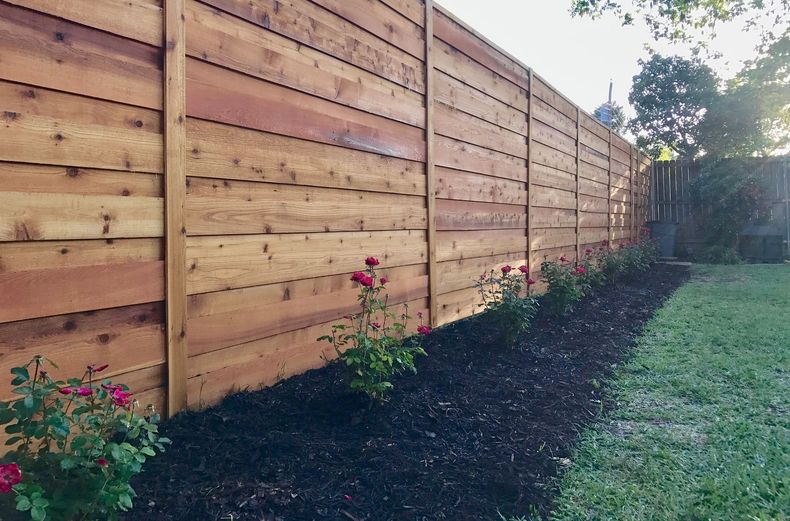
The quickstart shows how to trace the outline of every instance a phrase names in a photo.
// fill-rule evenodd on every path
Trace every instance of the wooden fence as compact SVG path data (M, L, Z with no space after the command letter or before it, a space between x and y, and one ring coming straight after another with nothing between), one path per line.
M348 277L368 254L380 257L392 282L391 301L425 313L436 326L473 314L478 301L472 282L483 270L528 260L535 270L543 258L573 257L588 244L629 239L646 217L649 160L554 89L540 77L430 1L401 0L0 0L0 322L0 375L39 352L59 362L61 374L80 374L88 363L110 363L110 375L131 385L141 402L154 402L174 413L188 406L212 404L234 389L262 386L322 364L328 349L315 339L355 306L356 291Z
M680 255L698 250L705 243L699 218L704 211L693 200L691 193L692 182L699 176L701 163L695 160L684 159L665 161L656 161L652 165L650 208L650 221L679 224L677 245ZM782 231L786 250L790 242L790 156L758 158L751 159L754 170L762 179L766 198L764 207L769 214L758 216Z

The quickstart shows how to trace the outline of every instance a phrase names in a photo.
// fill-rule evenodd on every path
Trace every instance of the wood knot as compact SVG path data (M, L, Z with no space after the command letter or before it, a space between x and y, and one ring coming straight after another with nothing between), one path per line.
M109 334L103 333L105 334L102 334L98 335L97 339L100 344L106 344L109 342L110 338Z

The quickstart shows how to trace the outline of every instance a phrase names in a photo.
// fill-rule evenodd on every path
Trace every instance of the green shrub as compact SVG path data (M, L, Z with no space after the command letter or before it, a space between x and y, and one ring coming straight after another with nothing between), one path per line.
M559 261L544 261L541 265L541 275L548 285L547 290L543 298L543 303L552 315L561 315L569 311L573 304L583 298L592 289L582 277L588 272L583 266L575 266L563 256Z
M377 258L368 257L365 262L367 266L365 272L355 272L350 279L360 285L359 299L360 313L346 316L348 323L332 325L332 334L318 338L332 344L338 356L351 371L350 388L366 393L372 400L383 401L393 387L391 377L406 371L416 373L414 356L426 354L420 344L419 337L405 334L409 318L407 310L397 316L388 310L388 297L382 295L388 282L387 277L378 277L374 267L380 264ZM422 316L420 312L420 324L416 331L421 335L430 334L430 327L422 324Z
M92 521L117 519L118 512L130 509L135 493L129 483L131 478L140 472L147 458L163 451L169 440L159 436L157 425L158 417L150 408L148 417L134 413L137 404L126 386L113 384L110 380L99 381L98 374L108 366L89 367L82 378L72 378L65 382L53 380L45 369L43 357L36 356L28 365L12 368L14 392L20 398L12 403L0 402L0 424L7 424L4 431L12 436L6 444L16 446L0 460L0 509L7 511L17 510L21 519L67 521L87 519Z
M739 254L734 248L718 245L712 245L704 248L692 257L695 262L709 264L718 264L731 265L740 264L743 262Z
M516 270L507 264L500 269L500 274L493 270L488 274L482 274L476 284L482 299L481 307L485 308L485 316L501 335L502 343L506 346L513 346L519 335L528 330L537 309L537 304L534 298L524 295L524 290L536 282L529 275L528 266L521 266Z

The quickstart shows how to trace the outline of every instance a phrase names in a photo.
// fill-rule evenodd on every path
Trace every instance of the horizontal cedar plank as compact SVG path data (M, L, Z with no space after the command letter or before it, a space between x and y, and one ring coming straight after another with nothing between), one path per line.
M186 6L187 55L339 103L424 128L425 114L422 98L418 93L306 46L233 16L191 0Z
M527 141L524 136L472 116L441 103L435 103L434 108L435 132L441 135L487 148L520 158L526 158Z
M424 197L380 193L238 181L216 180L205 178L188 178L185 218L187 233L191 235L203 235L337 231L386 230L397 229L427 229L427 217Z
M84 240L70 241L31 241L3 243L0 249L0 273L41 269L55 269L97 265L155 261L163 259L163 246L161 238L148 238L144 239Z
M4 0L8 3L46 13L91 27L146 43L156 46L162 46L162 15L161 0L63 0L59 1L45 0Z
M602 168L580 160L579 171L579 178L585 179L607 185L609 176L608 174L607 167Z
M524 183L473 173L441 167L435 167L436 175L436 198L473 201L514 204L527 204L527 194Z
M440 294L456 291L462 289L474 287L482 274L487 274L493 271L498 271L503 265L510 265L515 268L526 264L524 252L519 255L500 255L443 262L439 263L437 267L438 280L437 287ZM481 303L479 295L476 302Z
M187 278L189 294L267 284L298 279L304 276L306 266L310 266L310 275L316 277L349 272L359 268L360 260L371 254L379 258L387 265L394 266L423 263L427 260L426 231L392 231L388 232L357 232L216 237L187 237Z
M604 141L608 144L610 129L607 127L597 119L585 113L581 113L581 126Z
M532 236L530 239L530 247L532 251L537 251L562 247L575 246L576 242L576 237L575 228L556 228L542 229L536 228L532 230Z
M575 226L576 220L576 210L535 207L531 211L531 216L532 222L529 228L540 228L547 227L551 228L562 227L570 227Z
M577 117L577 109L575 105L567 100L566 98L551 87L537 75L533 75L534 87L534 96L540 99L576 123Z
M608 157L582 144L580 148L580 160L582 161L604 169L609 169L610 165Z
M437 69L434 74L434 93L435 99L454 108L498 126L508 129L524 136L528 135L528 127L526 114L476 89L465 84Z
M589 228L590 227L604 227L608 226L609 220L607 213L598 213L583 211L580 212L579 222L581 227Z
M439 39L434 37L434 50L435 68L480 91L522 112L527 113L529 109L529 103L527 90L517 86L504 78L484 67L456 49Z
M118 264L0 273L0 323L31 318L156 301L164 298L164 261L150 261L146 262Z
M608 200L604 194L604 198L585 195L579 195L579 207L580 211L589 212L595 212L606 213L608 208Z
M530 182L533 186L537 185L571 191L576 191L576 176L571 173L555 169L549 166L537 163L531 164Z
M573 155L568 154L537 141L532 141L531 145L532 151L532 163L536 163L569 173L575 174L576 168L575 149Z
M279 0L201 0L205 3L246 20L261 27L353 64L418 92L424 92L424 65L420 60L336 15L307 0L293 0L286 2Z
M437 295L438 325L442 325L474 315L483 309L479 306L481 299L477 288L468 288Z
M304 186L317 186L416 195L424 195L426 190L424 168L421 163L309 141L282 136L187 117L187 158L186 169L189 176L210 177L289 184Z
M51 240L163 236L164 199L157 197L136 197L79 195L47 193L0 192L0 241L37 240Z
M602 247L601 243L607 239L608 235L608 227L601 227L599 228L583 228L580 232L580 238L581 244L588 245L594 245L597 247Z
M613 160L617 161L627 167L630 163L629 153L621 150L613 146L612 151L612 156Z
M576 123L561 112L555 109L550 105L539 98L533 96L533 117L573 138L575 141L576 131Z
M613 153L617 153L622 158L624 163L628 163L630 159L629 155L630 145L627 141L617 134L613 132L612 137L612 144L616 150L613 150Z
M425 156L424 133L420 129L347 107L192 59L188 57L186 98L188 115L194 117L321 142L423 162Z
M188 324L190 334L189 355L194 356L207 352L307 327L319 323L341 319L344 315L357 311L359 307L358 299L359 288L350 286L334 292L306 296L273 302L249 302L247 307L229 312L205 315L189 319ZM424 276L403 280L391 285L387 292L388 303L393 305L428 296L428 277Z
M60 19L6 4L0 2L0 46L3 50L0 66L0 78L154 109L161 109L163 103L160 49Z
M423 28L425 20L425 7L424 0L381 0L382 2L401 14L419 26Z
M461 52L506 79L526 90L530 88L528 71L520 64L507 57L457 23L439 9L435 9L434 24L434 35Z
M425 37L423 28L390 8L379 0L311 0L315 3L372 33L377 37L407 52L424 62L425 46Z
M580 127L580 140L582 144L608 157L609 145L606 139L601 138L594 133L584 127Z
M247 389L252 390L277 383L283 379L310 369L321 367L337 356L329 343L315 340L331 330L332 323L324 323L223 349L213 351L189 358L188 367L189 376L188 389L190 407L203 407L217 402L230 393ZM407 302L409 314L413 316L417 313L428 314L428 303L426 298ZM415 331L418 322L412 318L407 325L407 331ZM406 306L395 306L392 312L401 313Z
M164 336L162 329L164 321L162 302L55 316L0 324L0 371L7 373L12 367L24 365L37 355L42 354L56 363L58 368L50 367L48 371L54 379L78 376L84 372L87 365L109 364L109 368L101 374L102 378L111 377L137 368L153 366L165 362ZM10 386L3 386L0 399L8 399L10 395Z
M558 150L575 157L576 153L576 140L540 121L533 118L532 125L532 139Z
M483 231L437 231L437 261L439 262L480 257L488 257L501 254L512 254L520 257L526 252L527 240L524 230L487 230Z
M7 161L162 173L163 143L160 112L33 87L0 81L0 104L4 109L0 131L0 161Z
M519 181L526 181L526 160L460 141L438 135L434 137L435 165Z
M576 194L570 191L541 186L532 184L531 187L532 196L531 197L531 207L536 207L559 208L575 210L576 206Z
M54 193L86 195L102 195L159 197L163 195L162 176L155 174L134 173L97 169L18 163L0 163L0 184L6 192Z
M579 195L589 195L606 198L609 192L609 188L604 184L589 180L579 176Z
M436 230L461 230L522 229L526 226L526 208L521 205L511 205L492 203L473 202L438 199L436 203Z
M210 315L227 314L260 306L300 300L319 295L327 295L358 287L351 279L351 271L345 273L321 277L296 279L286 282L192 295L188 298L188 319L195 319ZM388 267L381 265L377 271L378 275L386 277L390 280L389 289L407 281L425 276L428 272L426 263L404 266ZM358 270L363 266L360 259Z

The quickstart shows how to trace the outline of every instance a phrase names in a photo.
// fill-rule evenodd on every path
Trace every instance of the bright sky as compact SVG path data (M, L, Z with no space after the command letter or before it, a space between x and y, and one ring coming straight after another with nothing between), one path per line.
M690 55L688 48L655 44L646 28L636 25L623 28L617 19L609 16L596 20L574 18L569 14L570 0L437 0L440 4L476 30L532 68L564 94L590 113L607 98L610 78L614 83L613 100L625 106L628 116L634 115L627 100L633 77L639 72L638 59L650 56L644 45L648 43L663 54ZM719 34L710 47L723 54L723 59L708 64L724 78L732 77L741 68L743 60L754 58L758 37L757 33L743 33L739 28L731 26L719 29Z

